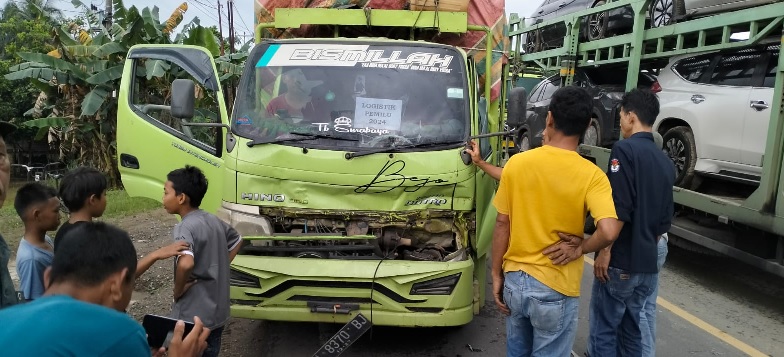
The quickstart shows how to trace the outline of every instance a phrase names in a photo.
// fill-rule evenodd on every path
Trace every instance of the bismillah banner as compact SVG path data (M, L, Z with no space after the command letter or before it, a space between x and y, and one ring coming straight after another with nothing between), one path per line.
M507 61L506 55L509 43L506 33L505 0L470 0L468 6L468 23L474 25L481 25L491 27L493 39L492 73L492 100L496 100L500 94L503 64ZM254 9L255 17L255 24L273 22L276 8L343 8L347 7L377 9L408 9L409 0L256 0ZM457 34L437 33L433 31L420 31L417 40L423 40L456 46L462 48L476 59L481 84L484 85L486 33L481 31L470 31L464 34ZM332 30L317 26L304 26L299 29L279 30L264 30L276 38L307 37L332 37ZM404 30L399 33L390 32L389 29L377 30L361 27L351 28L352 33L342 32L344 37L372 36L405 39L409 38L409 32Z

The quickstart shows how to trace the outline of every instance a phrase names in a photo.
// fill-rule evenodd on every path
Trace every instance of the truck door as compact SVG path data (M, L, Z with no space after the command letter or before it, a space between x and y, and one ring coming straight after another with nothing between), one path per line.
M212 212L219 206L222 191L224 160L224 143L225 129L220 127L198 127L183 125L191 122L228 124L224 100L211 54L201 47L141 45L135 46L129 51L125 65L118 98L117 151L122 182L129 194L161 200L166 176L171 171L189 164L202 170L209 181L209 188L201 207ZM171 114L171 96L172 82L176 79L189 79L195 82L195 104L194 117L190 119L174 118Z

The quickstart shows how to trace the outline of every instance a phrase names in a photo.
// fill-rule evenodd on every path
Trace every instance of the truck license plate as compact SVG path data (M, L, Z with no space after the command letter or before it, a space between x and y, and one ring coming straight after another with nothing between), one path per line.
M347 350L350 345L361 337L371 326L371 322L368 320L361 314L358 314L346 324L334 335L313 355L314 357L331 356L338 356Z

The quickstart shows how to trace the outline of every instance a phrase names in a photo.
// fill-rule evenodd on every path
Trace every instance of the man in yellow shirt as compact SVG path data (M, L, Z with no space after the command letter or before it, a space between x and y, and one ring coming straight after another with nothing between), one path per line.
M515 155L508 162L502 171L500 185L494 201L498 213L493 238L492 271L494 297L497 305L507 316L507 356L569 356L576 333L578 301L584 261L575 258L586 252L596 251L612 243L617 237L620 227L617 219L609 181L604 172L576 152L581 135L589 125L593 98L583 89L576 87L563 87L552 96L545 128L548 139L544 146ZM597 227L592 237L586 240L560 241L559 232L582 236L587 211L593 214ZM580 245L575 249L560 249L561 245ZM572 261L564 265L557 265L565 261Z

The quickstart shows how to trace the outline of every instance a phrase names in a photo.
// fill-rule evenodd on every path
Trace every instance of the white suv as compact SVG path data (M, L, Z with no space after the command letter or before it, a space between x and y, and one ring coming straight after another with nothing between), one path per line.
M762 159L765 149L779 55L780 43L739 50L676 57L663 69L658 77L661 112L654 125L654 130L662 134L664 142L663 149L674 162L678 173L676 185L696 190L701 180L699 176L711 176L753 184L758 183L762 170Z

